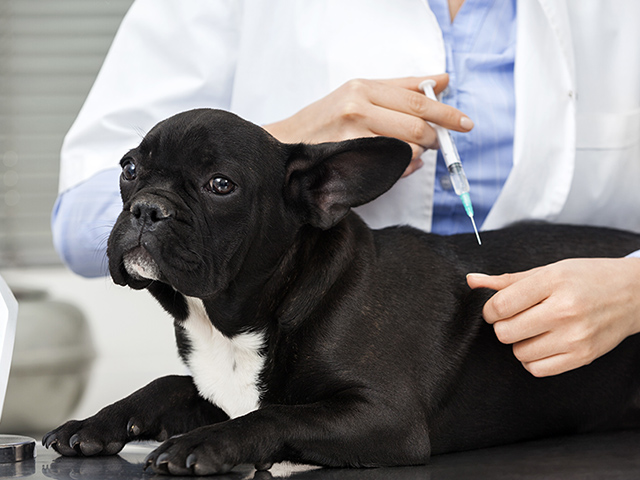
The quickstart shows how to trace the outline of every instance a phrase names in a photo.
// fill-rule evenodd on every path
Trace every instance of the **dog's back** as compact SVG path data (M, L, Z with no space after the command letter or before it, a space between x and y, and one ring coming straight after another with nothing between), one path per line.
M640 235L625 231L599 227L548 224L540 222L523 222L508 228L495 231L482 232L484 243L480 247L476 244L474 235L455 235L447 238L448 242L454 250L462 266L487 274L499 274L524 270L570 258L611 258L624 257L640 249Z
M429 256L423 261L437 275L443 275L446 279L426 278L420 285L418 275L413 276L414 287L432 302L438 302L456 292L455 311L449 319L429 318L427 313L416 322L430 321L426 347L414 359L421 362L425 377L438 376L424 386L424 399L437 398L437 406L428 405L429 415L428 421L432 453L481 447L558 434L621 428L640 427L640 335L631 336L611 352L589 365L558 376L537 379L526 371L513 354L511 346L502 344L497 339L492 327L484 322L481 316L482 305L494 293L487 290L471 291L466 287L465 274L472 272L492 274L521 271L569 258L604 257L622 257L640 248L640 235L609 229L541 224L522 224L500 231L483 233L484 244L478 248L473 234L439 238L417 232L412 233L423 240ZM421 258L417 254L413 263L418 264ZM443 312L442 306L433 310Z

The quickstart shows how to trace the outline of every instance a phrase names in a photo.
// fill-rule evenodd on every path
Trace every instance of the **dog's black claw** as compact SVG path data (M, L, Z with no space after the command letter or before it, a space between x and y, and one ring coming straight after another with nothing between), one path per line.
M42 440L42 444L45 448L49 449L54 443L57 443L57 438L55 433L51 432L49 432L44 436Z
M264 463L259 463L254 466L257 471L264 471L269 470L272 468L273 464L272 462L266 462Z
M136 419L132 418L128 421L127 427L128 436L134 438L140 435L142 431L140 427L136 424Z
M170 455L167 453L163 453L151 460L151 467L155 473L166 474L168 475L171 474L169 467Z
M144 465L143 470L147 471L146 470L153 464L153 459L152 457L153 453L152 453L148 455L147 456L144 461Z
M79 436L78 434L74 434L70 439L69 442L69 446L74 449L80 444Z
M196 455L192 453L187 458L185 463L186 467L186 468L191 469L197 462L197 457Z

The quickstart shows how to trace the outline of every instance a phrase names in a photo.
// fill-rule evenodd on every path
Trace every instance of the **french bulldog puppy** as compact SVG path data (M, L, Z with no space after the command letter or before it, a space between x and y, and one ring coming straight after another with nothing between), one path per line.
M160 123L121 160L123 209L108 241L109 268L115 283L149 291L173 317L179 353L192 375L163 377L85 420L68 422L43 437L43 443L64 455L113 455L131 440L156 439L165 442L149 455L147 464L154 472L179 475L203 475L226 472L236 465L250 463L263 470L283 460L337 467L360 467L425 464L433 454L477 448L554 435L640 426L640 335L633 336L590 365L555 377L537 378L528 373L482 319L482 307L493 291L468 289L465 278L467 272L501 273L519 271L571 257L622 257L640 248L639 235L608 229L536 224L483 233L483 245L479 248L473 234L444 237L401 226L372 231L351 209L383 194L398 180L410 161L411 148L399 140L378 137L315 145L280 143L261 128L224 111L202 109L181 113Z

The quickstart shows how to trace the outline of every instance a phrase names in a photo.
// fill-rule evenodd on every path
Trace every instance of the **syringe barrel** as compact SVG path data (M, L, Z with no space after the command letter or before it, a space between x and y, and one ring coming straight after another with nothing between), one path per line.
M454 190L457 195L461 195L469 192L470 188L460 160L458 151L449 131L445 128L439 125L431 123L436 132L441 152L445 163L448 169ZM435 81L431 79L427 79L420 84L420 87L428 98L434 101L438 101L434 91Z
M441 153L442 153L445 164L449 167L454 164L460 164L460 158L455 144L449 131L443 127L438 125L433 127L436 131Z
M452 164L448 165L448 169L454 190L457 195L461 195L464 193L468 193L470 190L469 184L461 164L460 161Z

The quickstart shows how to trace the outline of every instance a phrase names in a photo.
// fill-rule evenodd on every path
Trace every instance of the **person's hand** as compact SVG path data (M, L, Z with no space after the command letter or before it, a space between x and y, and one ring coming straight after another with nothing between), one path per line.
M422 165L420 156L426 149L437 148L438 143L435 131L426 121L433 122L449 129L464 132L471 130L473 123L468 117L458 110L450 106L430 100L420 90L419 85L424 79L431 78L437 82L434 91L438 94L448 85L448 74L426 77L411 77L383 80L351 80L321 99L309 105L287 119L263 127L279 140L286 143L304 142L309 143L331 142L361 137L382 136L394 137L409 143L413 151L412 160L404 175L410 174Z
M640 258L623 258L619 259L570 259L524 272L494 276L468 274L467 281L471 288L484 287L498 291L483 307L484 319L493 326L498 339L503 343L513 345L513 352L527 370L537 377L555 375L588 364L611 350L628 336L640 332Z

